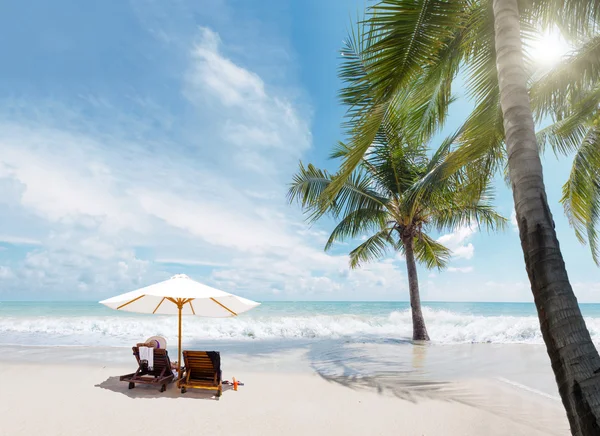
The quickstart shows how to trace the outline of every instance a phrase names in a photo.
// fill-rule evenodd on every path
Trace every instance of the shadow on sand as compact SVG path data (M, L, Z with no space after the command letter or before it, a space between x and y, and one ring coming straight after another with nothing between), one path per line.
M472 403L481 400L475 393L466 388L464 384L442 379L437 379L426 367L429 344L414 343L410 341L394 341L400 346L407 346L403 354L388 356L379 356L365 351L339 348L330 351L331 355L326 357L326 371L319 370L320 362L308 353L313 369L325 380L331 383L335 383L354 390L373 391L383 395L391 395L404 400L416 403L424 399L433 399L445 401L455 401L465 403ZM372 369L365 374L361 369ZM345 358L339 358L345 354ZM317 357L323 358L322 354Z
M467 403L465 400L473 400L473 394L456 383L441 381L430 381L415 379L411 379L403 375L378 373L376 376L367 376L363 377L355 376L331 376L319 374L323 379L329 382L338 384L354 390L359 390L372 391L382 394L392 395L400 399L416 403L424 399L433 399L445 401L455 401Z
M109 390L113 392L119 393L131 398L152 399L162 398L177 399L187 399L206 400L219 401L219 398L214 395L214 391L195 389L189 389L185 394L181 394L175 383L169 383L165 392L159 392L160 386L156 386L139 384L133 389L128 389L128 383L119 380L118 375L107 379L101 383L95 385L95 387ZM233 388L228 385L223 385L223 393Z

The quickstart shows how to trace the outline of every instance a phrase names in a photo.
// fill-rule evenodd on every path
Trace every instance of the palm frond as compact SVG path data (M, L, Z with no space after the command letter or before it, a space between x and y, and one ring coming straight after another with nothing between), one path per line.
M414 249L415 257L419 263L424 264L428 269L436 268L440 270L446 267L451 256L451 252L448 248L424 234L421 235L414 238Z
M396 250L399 243L394 237L393 232L394 234L393 228L386 228L376 233L350 252L350 268L356 268L364 263L379 259L384 256L388 248L391 247Z
M600 74L600 35L596 35L563 58L561 62L547 73L538 79L532 84L530 92L532 107L535 111L538 121L552 114L559 121L568 115L570 105L578 102L592 89L597 87Z
M366 233L370 233L377 231L386 226L387 212L382 209L365 209L356 210L344 216L332 232L325 246L326 251L330 249L335 242L342 242L348 239L357 237Z
M600 2L597 0L588 0L584 1L576 0L520 0L520 11L526 12L527 15L539 23L545 28L550 28L553 26L558 26L564 35L575 41L598 31L598 23L600 23Z
M357 171L343 183L341 188L333 199L324 194L326 190L338 177L318 168L310 164L306 167L300 162L298 173L294 174L288 193L288 200L292 202L296 201L300 203L310 222L317 220L326 214L330 214L334 217L346 216L354 211L362 209L370 209L379 210L385 206L387 199L371 188L371 179L361 172Z
M346 85L341 92L342 99L349 109L346 134L350 137L348 144L351 152L346 155L340 167L339 176L327 189L327 194L332 198L341 187L345 178L350 176L372 144L390 108L402 106L397 104L403 88L417 78L427 66L439 65L443 56L448 57L447 42L456 37L455 26L457 20L462 20L466 10L463 2L450 2L443 0L426 0L418 2L410 2L399 0L385 0L369 9L368 18L358 30L352 32L345 46L344 58L339 73ZM450 83L457 70L456 63L453 68L438 69L438 81L432 80L437 86L426 86L435 103L424 110L428 118L426 122L433 132L437 123L444 118L447 108L443 105L450 102ZM405 122L409 120L410 112L406 111Z
M536 137L540 153L544 153L547 145L550 145L556 156L560 154L565 155L577 150L581 143L588 129L582 124L573 123L573 118L558 121L544 128L536 133Z
M317 168L311 164L306 167L300 161L298 172L294 175L288 191L287 198L290 203L297 202L300 204L304 211L310 215L309 221L313 221L323 216L331 205L323 195L324 190L331 184L333 176L326 171Z
M382 103L375 106L361 118L357 120L355 126L350 133L351 138L348 144L349 151L345 156L338 173L338 177L327 189L326 194L333 198L341 188L346 180L352 173L360 163L363 157L373 142L382 124L386 112L388 108L388 103Z
M397 90L405 86L418 76L425 66L438 64L441 51L444 47L444 42L452 39L457 22L461 21L465 12L465 3L440 0L427 0L416 2L410 2L398 0L384 0L370 8L369 23L371 27L369 34L370 41L365 51L370 61L370 80L375 90L375 98L386 100L391 99Z
M340 101L347 107L346 117L351 120L358 118L364 113L365 109L371 105L373 100L371 91L372 85L368 77L368 65L369 61L365 53L368 42L366 35L368 29L366 21L359 21L356 26L351 27L350 33L343 42L343 46L340 53L341 57L341 64L338 72L338 76L345 85L341 90L339 94Z
M433 211L430 216L432 223L439 231L450 228L457 228L463 226L470 225L474 223L485 228L490 231L505 229L508 221L505 217L495 211L492 205L482 202L478 202L473 204L452 204L444 208L440 208Z
M600 221L600 177L598 169L600 168L600 128L588 130L574 158L569 178L563 187L563 195L561 201L570 224L580 242L585 243L587 238L591 248L594 261L599 264L598 238L596 226Z

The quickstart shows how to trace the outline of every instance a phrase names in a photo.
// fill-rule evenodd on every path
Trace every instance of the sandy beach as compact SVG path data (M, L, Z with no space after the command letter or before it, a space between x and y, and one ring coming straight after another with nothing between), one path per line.
M224 355L224 380L235 376L246 384L237 391L226 389L220 399L201 391L190 391L182 396L173 384L162 394L152 387L141 386L129 391L126 383L119 382L118 376L136 369L129 349L122 348L48 347L3 347L1 351L5 360L1 361L0 432L1 436L38 435L185 435L200 434L223 435L367 435L567 435L568 429L561 404L557 401L492 379L470 378L446 382L402 377L392 374L367 377L324 376L315 371L306 357L306 351L298 350L256 355Z

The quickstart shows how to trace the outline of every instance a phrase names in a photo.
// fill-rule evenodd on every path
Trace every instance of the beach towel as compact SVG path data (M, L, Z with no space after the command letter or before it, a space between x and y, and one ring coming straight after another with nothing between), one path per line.
M218 378L217 382L221 382L220 358L220 353L216 351L208 351L206 352L213 365L213 366L217 371Z
M147 347L141 346L139 348L139 355L140 361L146 361L147 363L148 370L152 370L153 368L153 364L154 350L155 349Z

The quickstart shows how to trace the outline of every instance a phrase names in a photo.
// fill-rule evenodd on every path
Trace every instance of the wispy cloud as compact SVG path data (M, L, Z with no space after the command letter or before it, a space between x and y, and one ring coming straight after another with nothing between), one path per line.
M263 174L281 173L282 168L296 161L311 145L311 136L307 121L299 113L292 103L285 98L269 91L261 78L251 71L238 65L221 53L222 42L216 33L206 28L201 28L199 38L191 53L191 65L187 74L183 95L198 107L210 109L205 112L205 116L210 116L215 109L224 116L216 117L213 127L221 142L213 147L214 152L225 151L228 162L234 162L238 167Z
M221 263L207 260L191 259L179 259L175 258L171 259L166 259L160 258L155 260L155 262L165 264L179 265L190 266L200 266L223 267L228 265L225 263Z
M452 233L443 235L436 240L439 242L449 248L452 252L454 258L461 259L459 258L470 259L474 256L474 248L473 244L466 241L476 232L472 226L464 226L457 229Z
M474 268L470 266L468 267L448 267L447 270L449 272L468 273L473 271L474 269Z
M510 219L511 223L511 227L513 231L518 233L519 232L517 219L516 216L516 212L513 208Z
M14 227L5 239L15 238L18 222L26 222L40 237L23 258L15 257L2 266L3 290L29 289L35 293L71 293L103 295L126 291L169 276L188 267L207 267L211 272L199 279L255 297L326 299L342 294L345 298L405 298L404 274L392 263L378 262L350 272L346 255L330 255L321 251L327 232L317 226L308 229L298 211L286 205L285 190L299 158L312 144L308 118L290 98L271 88L261 76L224 54L224 44L215 32L203 27L188 47L188 63L180 86L191 122L178 121L177 142L164 132L177 116L153 105L144 97L130 99L137 111L121 112L119 104L100 97L80 99L82 107L69 107L51 101L34 105L22 102L19 112L11 111L0 124L0 180L9 181L7 195L15 212ZM158 121L150 125L143 120L146 114ZM209 259L197 253L211 253ZM94 117L84 116L92 110Z
M33 245L31 246L41 245L41 241L34 239L12 235L0 235L0 243L6 243L14 245Z

